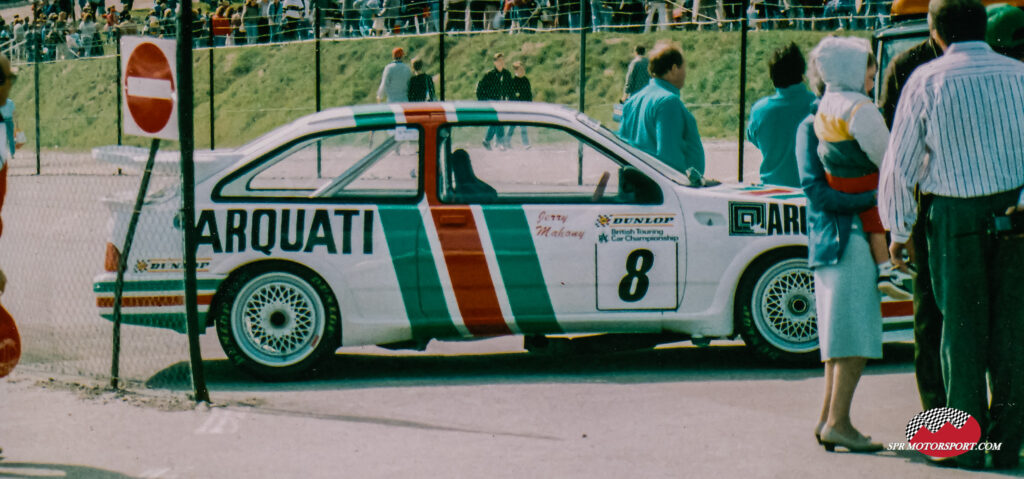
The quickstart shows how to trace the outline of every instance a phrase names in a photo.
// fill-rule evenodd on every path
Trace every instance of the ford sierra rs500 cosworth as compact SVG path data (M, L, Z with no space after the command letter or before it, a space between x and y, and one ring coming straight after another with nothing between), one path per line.
M215 329L228 358L239 366L266 378L294 377L345 345L422 348L431 339L468 339L517 334L530 338L587 333L661 333L675 341L684 336L698 342L740 336L759 354L775 359L800 359L816 355L817 339L813 276L807 265L805 199L798 189L741 184L715 184L684 175L627 144L593 120L569 108L547 104L458 102L344 107L309 115L231 151L196 152L196 223L200 322ZM123 322L185 331L180 243L179 193L172 187L149 195L143 209L124 280ZM113 216L106 271L94 280L100 315L112 318L114 280L132 207L128 198L107 200ZM121 164L144 163L145 150L106 146L95 151L97 158ZM883 310L889 330L909 327L910 302L884 302ZM483 141L489 129L508 130L501 148ZM529 147L511 132L512 127L526 131ZM178 161L177 154L163 154L168 165Z

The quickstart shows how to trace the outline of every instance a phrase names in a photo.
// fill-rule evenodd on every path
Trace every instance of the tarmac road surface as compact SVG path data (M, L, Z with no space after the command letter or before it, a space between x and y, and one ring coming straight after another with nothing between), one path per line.
M79 378L56 378L28 366L0 383L0 444L4 448L0 477L146 478L390 478L394 477L497 478L791 478L802 477L863 478L1024 477L1024 471L1005 474L944 469L929 465L918 451L892 451L869 455L825 452L811 437L821 397L821 369L780 369L767 366L738 346L684 347L594 355L547 356L524 353L515 338L500 338L468 344L439 343L423 354L382 354L368 347L336 356L309 381L272 384L250 380L221 359L205 361L212 398L220 407L193 409L184 397L190 383L180 378L184 363L174 364L150 378L140 392L116 395ZM854 401L853 418L862 431L883 442L903 442L905 423L919 411L911 364L912 346L897 343L886 347L886 359L869 365Z

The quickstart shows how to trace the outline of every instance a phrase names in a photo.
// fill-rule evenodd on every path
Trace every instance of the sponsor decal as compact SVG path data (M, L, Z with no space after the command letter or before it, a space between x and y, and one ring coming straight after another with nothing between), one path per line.
M354 223L358 217L362 222L362 254L373 254L373 230L374 210L326 209L307 210L303 209L229 209L219 219L214 210L202 210L198 216L196 228L198 236L197 245L210 245L214 253L225 253L243 252L250 248L269 256L276 249L286 252L296 252L311 253L317 251L325 251L330 254L353 254L352 240Z
M734 202L729 202L729 213L730 235L739 236L759 236L807 234L806 206L778 203Z
M675 214L615 214L607 215L599 214L595 223L596 227L616 227L635 226L658 227L670 227L674 224Z
M621 242L679 241L679 237L664 229L674 226L675 214L613 214L611 215L598 215L595 224L602 229L598 234L598 243Z
M178 258L176 259L141 259L136 262L134 269L134 273L163 273L184 272L184 264L182 259ZM196 272L207 272L212 258L197 258L196 263Z
M1001 451L1002 443L979 442L982 436L980 425L970 414L955 408L942 407L920 412L909 421L906 428L907 443L888 443L887 450L915 450L932 457L939 458L955 457L970 451Z
M534 227L534 231L537 237L566 238L573 238L579 240L584 238L585 232L581 230L574 230L566 228L565 225L569 219L569 215L564 214L550 213L542 210L538 215L536 224Z
M678 242L680 236L669 234L662 229L654 228L613 228L608 232L603 232L598 234L598 240L600 243L617 242L640 242L663 241L669 241Z

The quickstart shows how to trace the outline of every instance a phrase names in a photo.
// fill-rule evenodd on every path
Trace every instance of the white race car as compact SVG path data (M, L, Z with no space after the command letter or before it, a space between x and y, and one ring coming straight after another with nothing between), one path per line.
M569 108L547 104L454 102L377 105L338 108L301 118L233 151L196 153L196 222L200 321L215 327L226 354L234 363L264 378L292 378L344 345L422 348L432 339L467 339L517 334L533 339L583 333L659 333L669 342L688 337L698 344L739 335L761 355L782 360L816 357L817 337L813 276L807 266L805 197L791 188L733 184L706 186L625 143L595 121ZM185 331L178 191L172 187L147 198L126 270L123 322ZM93 284L102 317L112 319L114 277L131 211L131 199L107 199L113 215L105 269ZM883 302L887 332L910 328L911 302ZM95 151L96 158L127 164L145 162L146 150L106 146ZM157 162L175 163L177 154L163 154Z

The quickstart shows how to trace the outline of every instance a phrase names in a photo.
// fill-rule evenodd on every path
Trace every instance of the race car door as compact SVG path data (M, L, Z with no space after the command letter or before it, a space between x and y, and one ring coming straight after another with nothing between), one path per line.
M470 218L437 221L439 235L463 233L462 239L476 241L481 247L462 251L462 255L476 255L477 276L471 293L476 303L489 305L461 311L464 322L483 321L495 328L492 333L508 332L538 334L598 330L656 330L664 312L677 309L682 296L681 274L685 239L678 203L674 195L663 195L661 187L652 179L599 146L565 127L541 124L507 124L451 126L441 131L438 198L447 212L457 206L471 213ZM501 140L482 141L490 135Z

